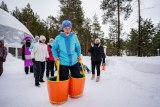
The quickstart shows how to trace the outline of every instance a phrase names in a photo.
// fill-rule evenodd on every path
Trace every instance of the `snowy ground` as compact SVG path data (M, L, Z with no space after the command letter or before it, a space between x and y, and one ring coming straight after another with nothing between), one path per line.
M135 57L107 57L106 59L107 63L107 67L106 71L101 71L101 81L97 83L95 80L90 80L92 74L87 74L84 93L83 92L83 96L77 99L69 98L67 102L58 107L160 107L160 57L145 57L141 58ZM51 107L56 106L49 103L48 93L46 83L41 83L41 87L34 87L34 81L33 74L25 75L23 68L23 61L19 59L16 59L9 55L6 62L4 64L4 72L0 79L0 107ZM83 57L83 62L90 67L90 57Z

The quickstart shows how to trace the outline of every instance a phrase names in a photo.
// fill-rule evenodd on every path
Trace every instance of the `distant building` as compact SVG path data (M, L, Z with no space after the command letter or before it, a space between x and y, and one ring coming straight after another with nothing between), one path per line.
M5 41L5 45L8 49L8 51L12 54L17 57L20 56L22 44L23 44L23 40L26 35L30 35L32 39L33 37L29 30L19 21L9 13L8 13L5 11L1 9L0 10L0 39L3 39Z

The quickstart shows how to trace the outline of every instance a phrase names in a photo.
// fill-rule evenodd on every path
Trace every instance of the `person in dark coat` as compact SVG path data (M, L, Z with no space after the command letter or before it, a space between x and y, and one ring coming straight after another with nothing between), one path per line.
M100 67L101 63L104 64L105 64L105 55L104 51L103 46L101 46L100 40L101 39L97 38L96 37L95 42L94 44L91 44L91 49L90 47L89 51L91 54L91 59L92 71L92 75L91 79L92 81L95 77L95 68L96 66L97 74L96 82L98 82L100 81Z
M7 61L6 60L7 53L7 49L4 45L4 41L2 40L0 40L0 77L2 75L3 71L3 62Z
M25 72L27 74L29 73L29 69L30 67L30 72L33 73L33 64L31 56L31 52L29 50L31 43L31 37L29 36L27 36L23 39L26 41L25 45L22 46L22 60L24 60Z
M52 46L54 39L52 38L50 38L48 45L47 43L47 48L49 56L49 59L48 57L47 62L46 67L47 65L46 69L47 67L46 72L46 77L49 78L50 71L51 72L51 76L54 77L54 67L55 63L54 58L52 54Z

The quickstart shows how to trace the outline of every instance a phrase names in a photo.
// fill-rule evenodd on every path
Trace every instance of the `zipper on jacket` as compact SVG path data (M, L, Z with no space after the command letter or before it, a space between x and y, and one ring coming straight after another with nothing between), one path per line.
M68 38L69 39L68 35L66 38L67 50L68 55L69 59L69 64L72 65L72 57L70 53L70 46Z

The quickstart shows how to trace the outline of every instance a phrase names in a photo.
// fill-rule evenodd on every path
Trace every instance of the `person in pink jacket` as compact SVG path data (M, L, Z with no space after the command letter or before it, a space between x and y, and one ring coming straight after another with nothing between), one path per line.
M51 73L52 78L54 75L54 67L55 63L54 58L52 54L52 44L54 40L52 37L49 41L49 42L47 46L49 57L48 59L47 57L47 62L46 73L46 77L49 78L49 74Z

